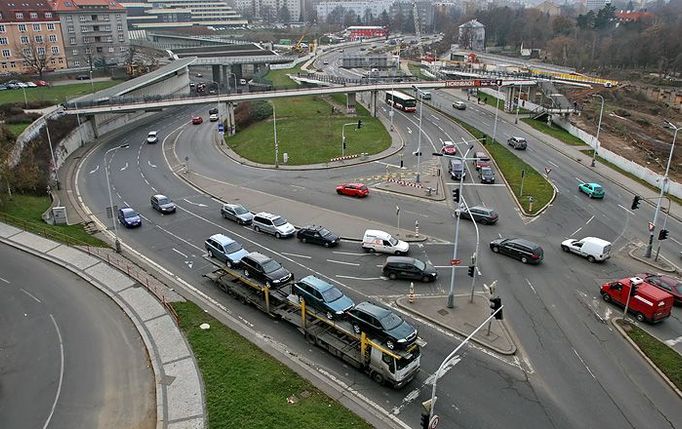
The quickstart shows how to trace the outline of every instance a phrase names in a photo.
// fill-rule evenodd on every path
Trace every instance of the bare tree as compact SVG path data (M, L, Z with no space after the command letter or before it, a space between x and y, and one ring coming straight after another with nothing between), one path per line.
M41 80L43 78L43 74L49 67L53 60L59 56L53 52L53 48L59 45L50 43L46 36L41 34L30 34L22 35L22 42L26 42L19 45L15 45L15 49L20 55L23 61L32 73L38 74Z

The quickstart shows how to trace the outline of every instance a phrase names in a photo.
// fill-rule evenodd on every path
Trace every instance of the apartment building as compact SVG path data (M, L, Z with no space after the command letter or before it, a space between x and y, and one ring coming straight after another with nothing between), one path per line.
M40 75L47 71L66 68L67 64L59 20L46 0L2 0L0 4L0 73L23 73Z
M88 67L93 68L124 64L128 54L129 40L127 26L126 10L121 4L113 0L50 0L53 11L57 13L61 27L66 53L66 59L69 67Z
M181 28L196 26L231 27L240 27L248 24L247 20L240 16L238 12L224 0L152 0L138 1L124 1L120 2L128 12L128 25L133 29Z

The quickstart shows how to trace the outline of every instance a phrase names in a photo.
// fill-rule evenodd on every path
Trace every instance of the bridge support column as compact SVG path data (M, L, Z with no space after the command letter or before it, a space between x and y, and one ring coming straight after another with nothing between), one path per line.
M504 104L504 112L508 112L512 110L513 102L513 93L514 87L503 87L502 90L505 99Z
M346 94L347 98L347 102L346 107L348 115L349 114L355 114L356 112L356 93L352 92L350 92Z
M226 132L228 136L232 136L236 134L236 127L234 111L234 104L230 102L227 103L226 126Z
M230 90L231 86L230 80L230 76L228 72L228 67L230 66L221 65L220 67L225 89L228 91Z
M372 90L371 93L371 113L373 117L377 117L377 95L378 91L376 90Z
M212 70L212 80L216 82L217 83L219 87L221 87L221 83L223 80L220 71L220 65L213 65L211 66Z

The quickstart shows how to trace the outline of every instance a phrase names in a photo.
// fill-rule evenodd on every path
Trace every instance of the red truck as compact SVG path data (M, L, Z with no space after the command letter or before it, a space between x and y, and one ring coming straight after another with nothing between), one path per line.
M672 295L657 288L638 277L632 277L606 283L602 285L600 290L603 300L607 302L612 302L622 307L627 306L628 311L634 315L638 321L646 321L652 323L656 323L661 321L670 316L673 303L673 297Z

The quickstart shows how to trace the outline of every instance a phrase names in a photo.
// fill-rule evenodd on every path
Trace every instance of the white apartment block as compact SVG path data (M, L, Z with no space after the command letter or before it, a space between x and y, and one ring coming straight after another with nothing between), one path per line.
M385 11L388 13L391 7L397 0L378 0L374 1L362 0L358 1L344 0L339 1L323 1L317 4L316 8L317 12L318 21L322 22L326 21L329 14L338 7L342 7L346 11L354 11L356 15L362 18L367 10L369 9L375 18L381 15Z

